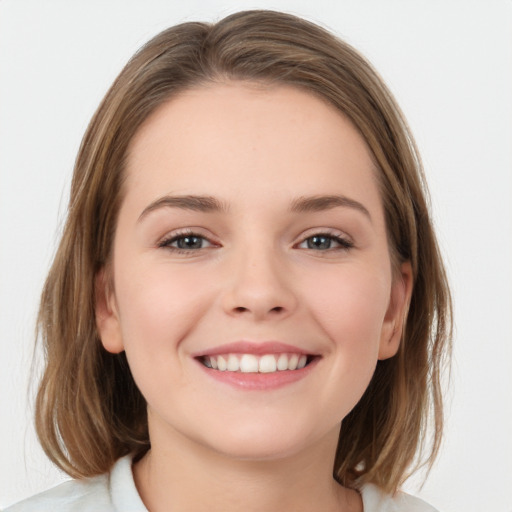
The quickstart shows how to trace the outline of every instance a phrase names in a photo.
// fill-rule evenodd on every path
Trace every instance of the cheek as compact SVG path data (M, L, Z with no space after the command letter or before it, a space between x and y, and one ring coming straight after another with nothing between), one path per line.
M200 276L190 272L172 270L165 265L135 266L124 268L118 265L120 279L116 283L116 293L121 321L121 326L125 347L129 351L135 349L138 344L140 350L149 351L152 347L162 349L175 347L186 335L188 330L201 315L208 300L208 286Z
M138 387L149 403L160 400L165 400L169 391L164 385L172 374L173 389L178 391L190 388L191 383L182 363L181 343L199 321L204 312L205 297L207 290L204 286L200 287L198 278L186 272L172 272L164 266L133 267L118 265L120 279L116 283L116 293L119 310L121 331L125 350L132 374Z
M310 306L318 322L323 328L331 339L338 347L377 354L381 331L389 302L391 281L390 275L380 269L369 266L362 268L348 267L340 268L321 277L321 279L316 278L315 283L304 283L310 289L315 285L315 292L310 294Z
M320 326L330 341L329 359L333 363L325 366L328 375L326 381L330 383L318 394L318 399L324 403L339 404L333 410L337 420L344 418L361 398L373 375L377 363L382 329L388 305L390 290L390 281L385 273L370 271L358 271L353 267L316 281L318 293L310 294L310 310L314 316L316 324Z

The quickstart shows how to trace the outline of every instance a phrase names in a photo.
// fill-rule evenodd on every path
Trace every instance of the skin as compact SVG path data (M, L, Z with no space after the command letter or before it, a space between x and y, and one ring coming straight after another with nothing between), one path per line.
M159 108L140 129L131 144L127 162L127 181L113 246L112 275L98 274L97 324L104 347L113 354L125 350L135 379L147 401L152 450L134 467L135 481L144 503L152 511L167 510L171 503L175 510L355 511L363 508L358 492L341 487L331 476L340 423L361 397L379 360L395 355L412 285L410 265L406 263L395 274L392 270L382 204L369 151L359 133L340 112L308 93L286 86L266 88L255 84L234 82L204 86L183 92ZM239 339L256 342L271 340L289 343L317 356L316 362L305 378L286 386L268 390L243 390L212 379L193 355ZM226 207L224 211L200 211L154 204L165 196L211 195ZM367 212L350 204L309 211L290 211L291 204L301 197L339 195L361 204ZM186 228L197 236L194 247L178 251ZM321 247L311 245L313 235L323 235Z

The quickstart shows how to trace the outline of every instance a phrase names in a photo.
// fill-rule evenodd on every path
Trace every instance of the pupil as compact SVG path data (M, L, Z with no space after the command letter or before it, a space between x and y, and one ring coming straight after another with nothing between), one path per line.
M308 240L308 248L311 249L329 249L331 246L331 240L329 237L323 236L314 236L309 239Z
M202 247L202 240L200 237L192 236L187 236L178 240L177 243L178 247L182 249L197 249Z

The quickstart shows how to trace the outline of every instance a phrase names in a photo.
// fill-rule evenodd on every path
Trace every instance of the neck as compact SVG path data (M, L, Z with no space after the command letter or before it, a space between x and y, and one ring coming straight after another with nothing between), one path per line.
M167 435L165 440L152 435L152 448L134 467L135 481L142 499L151 512L175 510L208 510L212 512L246 511L253 512L264 510L268 512L280 512L284 510L293 510L297 512L327 511L345 512L362 511L361 499L357 492L343 487L333 479L332 474L337 437L337 432L332 432L329 436L301 452L285 457L269 460L241 460L216 452L177 433L172 441Z

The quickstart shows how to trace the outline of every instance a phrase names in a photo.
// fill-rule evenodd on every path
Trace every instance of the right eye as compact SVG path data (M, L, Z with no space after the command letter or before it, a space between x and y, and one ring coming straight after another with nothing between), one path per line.
M213 243L203 236L199 234L191 232L182 233L174 234L164 239L158 243L158 247L170 249L172 251L184 253L188 253L207 248L214 247Z

